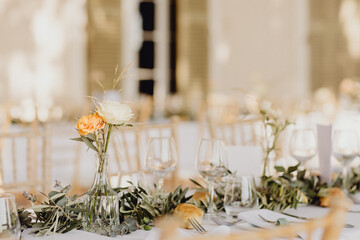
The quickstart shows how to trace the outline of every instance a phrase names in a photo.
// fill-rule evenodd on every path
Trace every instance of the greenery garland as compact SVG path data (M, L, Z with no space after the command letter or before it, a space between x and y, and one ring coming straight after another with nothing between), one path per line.
M116 226L111 226L112 229L98 229L97 233L103 235L124 235L139 229L150 230L152 221L159 216L167 214L171 214L178 205L189 201L192 195L187 196L188 188L182 189L181 185L174 191L168 194L156 192L152 192L148 187L136 186L132 185L127 188L118 188L114 190L121 194L119 202L120 210L120 225ZM43 194L47 200L40 203L33 194L24 191L24 196L31 201L32 207L35 215L31 214L28 210L20 209L18 211L20 222L23 228L36 228L31 232L39 236L49 235L51 233L65 233L74 229L82 229L82 216L86 210L82 201L77 195L71 196L67 196L71 186L62 187L57 181L56 190L51 191L48 195Z
M206 212L208 206L209 198L205 199L197 200L192 199L192 195L188 193L188 188L184 189L180 186L170 193L154 192L148 187L131 185L129 188L118 188L113 190L118 191L120 198L120 225L116 226L112 226L111 230L98 229L98 234L107 235L113 231L113 235L124 235L139 229L150 230L154 219L165 214L171 214L179 204L188 202L196 205ZM281 212L288 208L296 208L301 204L312 204L319 205L319 198L327 196L330 187L325 183L321 183L320 177L311 175L306 170L299 170L298 165L287 168L276 166L275 168L278 173L276 176L262 176L260 185L257 189L257 194L259 202L259 208L264 208ZM54 232L59 233L65 233L74 229L82 229L82 216L86 210L79 196L68 196L70 186L63 187L57 182L55 189L47 195L43 194L47 199L40 203L33 194L25 192L24 196L31 201L35 215L31 214L28 210L22 209L18 210L20 221L23 228L35 228L32 232L39 236L47 235ZM223 198L226 183L222 180L216 182L214 203L217 211L222 211L224 206ZM360 190L360 168L352 169L352 173L350 179L350 186L352 194ZM207 192L207 188L201 184L194 180L190 179L193 183L197 185L196 191L200 191ZM341 186L342 182L341 174L339 175L331 186L336 187Z

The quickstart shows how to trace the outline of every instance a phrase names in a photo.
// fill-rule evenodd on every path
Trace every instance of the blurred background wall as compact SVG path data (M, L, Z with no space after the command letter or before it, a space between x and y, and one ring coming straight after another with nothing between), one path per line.
M279 105L290 108L295 104L310 98L320 88L326 87L338 95L339 83L345 79L357 79L360 74L359 60L360 54L360 0L312 1L306 0L114 0L0 0L0 103L9 107L13 119L23 121L73 118L89 108L91 102L85 97L91 95L101 98L105 96L121 100L131 101L136 109L146 106L152 109L151 117L160 118L173 114L178 114L194 119L206 101L212 98L220 102L232 97L236 99L244 93L253 93L262 98L270 99ZM113 87L113 80L128 65L127 75L113 91L103 91Z

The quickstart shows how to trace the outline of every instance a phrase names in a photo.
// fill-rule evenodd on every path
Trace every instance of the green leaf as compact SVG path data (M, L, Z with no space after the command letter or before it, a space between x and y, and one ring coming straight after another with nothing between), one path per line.
M66 195L66 193L59 193L54 195L49 199L53 201Z
M67 198L63 198L59 200L56 204L57 206L64 207L67 203L68 202Z
M196 185L202 188L204 188L201 184L196 181L192 179L188 179Z
M275 168L277 172L285 172L285 168L281 166L277 166L273 167Z
M82 139L85 144L91 149L97 152L98 152L97 148L92 144L90 140L83 136L81 136Z
M48 205L35 205L31 207L33 208L32 209L35 211L42 211L42 209L47 208L50 206Z
M89 139L91 141L96 141L96 138L94 133L90 133L85 136L85 137Z
M298 168L300 163L296 164L298 165L292 166L289 167L287 172L290 174L293 172L295 172Z
M59 193L61 192L55 191L51 191L50 193L49 191L48 197L50 198Z
M80 136L79 138L70 138L70 140L83 142L83 140Z

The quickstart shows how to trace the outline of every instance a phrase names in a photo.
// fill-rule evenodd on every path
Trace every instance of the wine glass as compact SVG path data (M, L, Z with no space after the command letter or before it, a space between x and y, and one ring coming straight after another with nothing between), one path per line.
M317 148L316 139L313 130L309 129L300 129L298 130L294 130L291 137L290 144L290 152L291 156L295 159L305 168L306 162L313 158L315 156Z
M177 156L175 144L173 137L155 137L153 138L149 138L147 148L146 156L145 165L158 179L157 188L159 191L163 191L163 182L165 177L175 169L177 162Z
M357 135L354 131L348 130L338 130L334 132L332 143L333 153L333 154L338 161L343 165L343 186L342 186L346 193L347 191L348 193L348 180L349 182L348 175L348 169L351 162L358 156L359 150Z
M208 181L209 187L209 193L210 197L209 204L207 214L212 217L215 213L213 204L214 194L214 184L215 180L219 177L224 176L227 171L227 162L224 150L224 145L222 141L215 139L208 139L203 138L200 141L197 154L196 163L196 168L203 177Z
M229 177L226 185L224 199L224 207L227 215L234 218L237 218L238 214L244 210L248 210L255 207L257 203L256 190L254 177L250 175L246 176L237 174L234 174Z
M4 193L0 193L0 225L1 229L0 234L0 239L20 239L21 232L20 228L20 224L19 220L14 196L11 194Z

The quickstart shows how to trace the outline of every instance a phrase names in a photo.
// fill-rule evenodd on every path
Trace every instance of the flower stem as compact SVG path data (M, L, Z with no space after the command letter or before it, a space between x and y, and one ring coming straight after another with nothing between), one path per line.
M105 153L107 153L108 146L109 142L112 129L112 128L113 127L110 123L108 131L107 136L105 147Z

